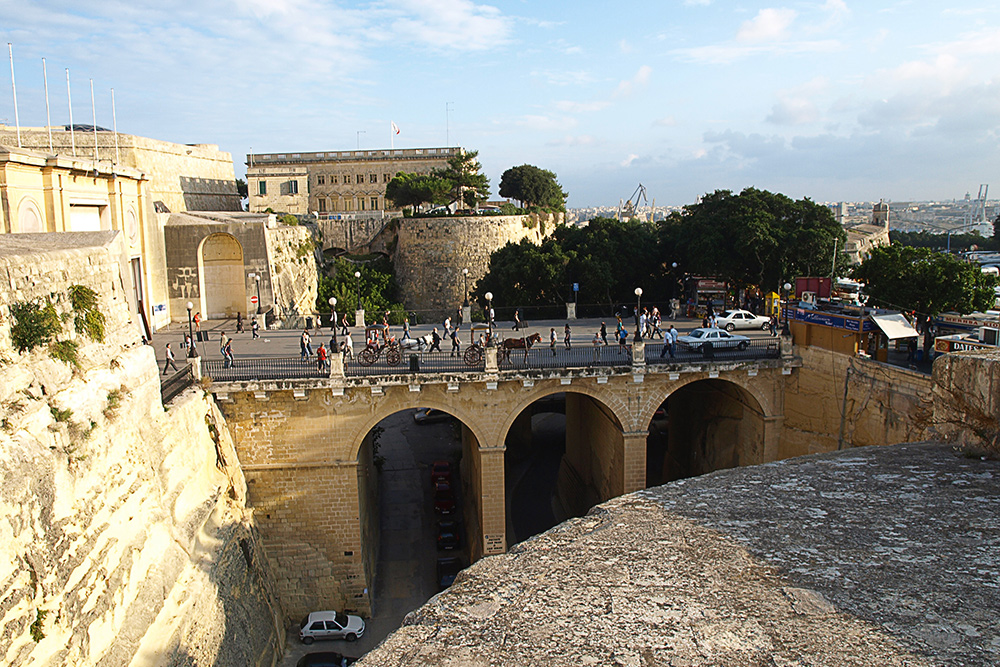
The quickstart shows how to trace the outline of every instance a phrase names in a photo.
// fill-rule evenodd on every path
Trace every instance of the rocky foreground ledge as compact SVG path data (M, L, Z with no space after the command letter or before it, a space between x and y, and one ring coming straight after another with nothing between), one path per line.
M929 443L863 448L726 471L625 496L596 507L587 517L569 521L499 556L487 558L464 572L455 585L406 617L405 624L358 665L546 665L696 666L997 665L1000 657L1000 462L963 457L945 445Z

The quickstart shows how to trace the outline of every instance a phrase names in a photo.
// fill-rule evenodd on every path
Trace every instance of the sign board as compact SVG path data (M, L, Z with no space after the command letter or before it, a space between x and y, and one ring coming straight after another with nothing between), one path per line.
M572 285L572 289L574 292L578 292L579 290L579 283L574 282Z
M258 299L257 296L251 296L250 301L252 304L256 304L258 303Z

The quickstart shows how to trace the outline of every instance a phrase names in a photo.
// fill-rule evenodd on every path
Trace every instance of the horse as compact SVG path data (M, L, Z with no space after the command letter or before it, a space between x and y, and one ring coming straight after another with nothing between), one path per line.
M524 363L527 363L528 351L533 344L541 342L542 338L538 331L525 338L504 339L500 344L500 361L510 361L511 351L524 349Z
M427 334L416 338L408 338L400 341L401 350L406 351L416 349L421 352L426 348L430 347L432 343L432 334Z

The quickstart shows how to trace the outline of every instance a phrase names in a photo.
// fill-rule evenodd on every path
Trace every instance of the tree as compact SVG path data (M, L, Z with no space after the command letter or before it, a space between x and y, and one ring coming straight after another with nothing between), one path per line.
M519 244L509 243L492 254L487 274L476 285L472 293L475 300L481 300L487 292L493 292L496 303L514 306L559 304L566 302L559 289L564 283L566 258L560 245L552 239L546 239L540 246L523 238Z
M538 206L553 209L564 210L567 195L557 181L554 173L531 165L526 164L505 170L500 181L499 192L501 196L518 200L525 207Z
M481 173L481 165L476 159L479 151L468 151L449 158L447 168L434 170L433 175L447 184L446 190L451 192L451 203L462 201L467 207L475 207L480 203L487 200L489 196L489 179Z
M997 277L983 273L977 265L965 262L950 254L936 253L929 249L898 245L876 247L853 273L854 278L864 283L870 304L917 313L932 317L946 311L965 313L985 310L992 307Z
M397 302L399 290L395 278L392 262L384 256L378 256L363 262L354 262L341 258L335 258L332 275L320 275L316 308L319 313L330 312L329 297L336 297L338 302L336 308L339 312L351 312L359 308L358 298L359 290L361 299L360 306L369 312L378 314L374 321L380 321L382 312L389 310L394 314L390 318L391 323L398 324L402 322L403 306ZM360 280L354 277L355 270L362 274Z
M399 172L386 186L385 197L397 208L402 208L410 206L415 209L426 203L445 203L450 188L449 184L444 181L439 177L434 175Z
M796 275L828 275L834 260L834 248L844 249L846 234L829 209L808 199L794 201L786 196L748 187L736 196L727 190L720 190L705 196L700 203L686 206L681 214L669 217L661 226L661 248L670 250L669 260L681 262L688 273L718 276L738 286L758 286L775 291L781 283Z
M237 192L240 198L244 199L248 198L248 186L246 180L237 178L236 183Z

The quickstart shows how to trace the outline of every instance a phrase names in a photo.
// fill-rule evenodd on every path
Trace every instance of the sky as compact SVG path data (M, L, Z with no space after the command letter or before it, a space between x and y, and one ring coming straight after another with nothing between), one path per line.
M247 153L349 150L457 146L477 151L495 196L504 169L529 163L556 173L572 207L615 206L642 185L658 205L684 205L715 189L739 190L751 186L817 201L951 200L993 181L993 199L1000 190L1000 3L984 1L872 1L832 0L764 3L697 0L610 3L593 0L380 0L373 2L333 2L322 0L129 0L0 0L0 38L12 44L20 125L43 126L46 118L41 58L46 58L53 124L68 123L65 68L71 73L74 122L91 123L89 80L93 78L98 126L112 127L111 92L114 88L118 131L180 143L212 143L233 154L237 177L244 174ZM0 102L0 122L15 122L9 73ZM401 131L390 139L392 121Z

